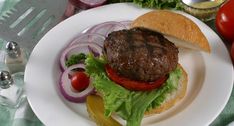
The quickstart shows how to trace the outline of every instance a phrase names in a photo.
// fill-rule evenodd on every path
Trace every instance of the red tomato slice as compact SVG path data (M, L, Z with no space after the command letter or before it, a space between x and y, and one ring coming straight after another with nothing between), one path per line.
M83 72L79 72L81 71L74 73L71 78L71 84L72 86L75 90L80 92L84 90L88 87L89 83L89 77Z
M125 87L127 89L137 91L148 91L153 89L158 88L167 80L167 77L166 76L162 77L157 80L153 82L143 82L131 80L125 77L120 76L108 65L106 65L105 68L106 71L108 76L110 79L123 87Z

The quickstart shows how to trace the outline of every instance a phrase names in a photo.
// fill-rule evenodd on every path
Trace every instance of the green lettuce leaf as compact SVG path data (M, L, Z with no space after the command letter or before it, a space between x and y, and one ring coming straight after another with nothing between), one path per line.
M113 3L126 2L132 2L144 8L149 8L164 9L172 9L181 10L182 8L180 1L181 0L108 0L109 3Z
M106 62L103 57L99 58L94 58L94 56L90 55L88 55L86 61L85 59L86 69L86 73L90 75L93 79L93 84L97 91L101 93L103 97L104 103L105 112L105 116L109 116L114 112L125 120L127 121L127 126L140 126L142 118L143 118L145 111L147 111L151 109L161 105L165 99L167 95L178 87L178 81L180 78L182 74L182 70L180 68L176 68L174 71L169 74L169 77L167 81L158 89L151 91L131 91L124 88L112 81L108 78L105 72L104 65L105 67Z

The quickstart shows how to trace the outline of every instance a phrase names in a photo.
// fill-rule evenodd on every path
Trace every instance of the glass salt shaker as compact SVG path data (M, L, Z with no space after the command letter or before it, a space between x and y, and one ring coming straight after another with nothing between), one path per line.
M7 53L5 57L5 63L7 66L9 70L9 71L11 74L19 72L24 72L27 61L27 55L26 51L19 47L19 46L16 42L10 41L11 42L7 42L6 47L6 53Z
M22 72L13 74L12 77L8 71L0 71L0 105L6 106L11 108L15 108L19 107L19 106L25 98L23 87L24 83L23 78L23 74Z

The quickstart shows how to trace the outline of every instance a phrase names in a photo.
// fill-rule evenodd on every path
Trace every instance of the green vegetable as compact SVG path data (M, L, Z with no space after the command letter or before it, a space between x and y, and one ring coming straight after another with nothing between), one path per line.
M139 5L140 6L145 8L149 8L164 9L172 9L181 10L182 8L180 2L180 0L109 0L109 3L127 2L132 2Z
M68 67L78 63L81 62L81 61L86 59L86 55L83 53L79 53L81 54L75 54L71 55L67 61L65 63L66 66Z
M93 84L97 91L101 93L103 97L104 101L105 112L104 114L108 117L114 112L121 117L127 121L127 126L140 126L145 111L149 110L158 106L162 104L168 94L177 88L178 84L178 82L182 74L182 70L180 68L176 68L174 71L169 74L169 78L168 79L163 85L163 86L158 89L151 91L144 92L142 91L131 91L124 88L112 81L108 78L105 72L105 68L104 68L106 61L102 58L94 58L94 56L90 55L88 55L86 61L85 59L86 68L85 68L87 73L94 79Z
M133 0L108 0L108 3L114 3L127 2L133 2Z

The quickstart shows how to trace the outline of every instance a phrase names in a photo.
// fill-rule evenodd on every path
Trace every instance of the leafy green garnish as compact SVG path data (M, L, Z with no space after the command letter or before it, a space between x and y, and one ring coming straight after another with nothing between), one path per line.
M94 81L92 83L96 89L96 90L102 94L104 100L105 116L109 116L114 112L121 117L127 121L127 126L140 126L142 118L143 118L145 111L149 110L153 108L157 107L163 103L167 95L168 95L178 87L178 82L182 74L182 70L180 68L176 68L174 71L169 74L169 77L165 83L158 89L157 89L150 91L131 91L124 88L109 79L106 74L105 69L104 67L106 62L104 58L96 58L92 55L88 55L86 60L85 61L86 67L85 69L87 74L88 74L92 77Z
M74 54L69 57L69 58L65 63L66 66L68 67L83 61L86 59L86 55L84 53L80 53L78 54Z
M107 2L112 3L127 2L132 2L139 5L140 6L145 8L149 8L164 9L173 9L180 10L182 9L181 5L180 0L110 0Z

